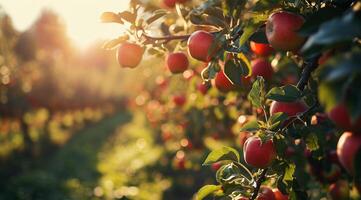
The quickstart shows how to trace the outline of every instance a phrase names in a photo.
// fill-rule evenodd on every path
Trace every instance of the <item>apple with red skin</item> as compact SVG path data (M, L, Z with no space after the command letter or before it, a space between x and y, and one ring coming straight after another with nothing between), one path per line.
M348 182L344 180L340 180L335 183L331 184L329 187L329 192L332 199L333 200L348 200L350 196L349 187Z
M226 76L225 74L222 70L218 72L215 78L215 85L218 90L225 93L236 89L236 87Z
M237 200L249 200L249 198L243 197L242 197Z
M266 36L271 46L277 50L286 51L295 51L299 49L305 43L305 38L299 35L297 32L301 28L305 21L303 17L297 14L295 14L290 12L282 11L271 14L266 23Z
M361 116L355 121L357 122L352 123L351 120L349 112L346 107L345 104L341 103L331 109L328 113L328 117L338 126L342 128L346 131L350 131L361 132L360 130L361 128Z
M201 83L197 85L197 89L200 93L204 95L208 92L209 88L210 88L208 84L204 83Z
M251 60L252 70L252 76L253 78L257 78L257 76L261 76L265 79L267 80L271 80L272 76L274 72L274 71L270 63L266 60L262 58L259 58L252 61Z
M173 97L173 101L175 105L179 106L183 106L186 102L186 97L183 95L176 95L174 96Z
M337 146L337 153L339 161L349 174L353 175L354 173L354 163L355 157L357 153L361 148L361 134L355 134L351 132L344 132L340 138L339 139Z
M176 53L171 53L168 55L166 60L168 68L173 74L182 73L186 70L187 70L188 66L189 66L189 62L187 57L184 53L180 52L174 52Z
M256 199L257 200L276 200L276 198L271 188L270 188L266 186L261 186L260 191L259 189L259 193Z
M250 47L253 53L259 56L267 57L268 56L274 52L274 50L269 44L259 43L258 43L251 41L250 43Z
M251 136L253 137L248 138L244 144L243 149L244 156L245 162L251 166L258 168L264 168L268 167L272 163L276 156L276 153L274 145L272 140L268 140L265 142L263 144L260 138L256 136Z
M220 162L215 162L217 163L213 163L211 166L212 170L217 171L221 166L222 168L222 163Z
M286 200L290 199L288 197L288 195L283 194L283 193L276 188L272 190L274 194L275 198L275 200Z
M125 42L118 47L117 54L117 59L119 64L123 67L131 68L135 68L141 62L144 51L144 50L142 47L137 44L126 42Z
M176 169L183 170L186 168L185 165L186 161L184 157L181 158L175 157L173 163Z
M174 8L177 1L178 0L163 0L163 4L168 7L170 8Z
M193 32L189 38L187 43L188 47L188 51L191 56L196 59L205 62L209 62L211 59L213 53L212 52L211 56L209 52L211 47L214 42L214 37L211 33L204 31L200 30L200 31Z
M305 112L308 108L306 104L305 103L301 101L291 102L282 102L274 101L271 103L270 110L270 114L272 115L279 112L282 112L288 115L288 117L293 117L297 115L299 113Z

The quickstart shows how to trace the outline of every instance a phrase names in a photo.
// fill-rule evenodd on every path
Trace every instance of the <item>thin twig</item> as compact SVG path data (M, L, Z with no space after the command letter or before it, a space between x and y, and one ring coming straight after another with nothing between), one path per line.
M256 183L256 187L252 196L250 199L251 200L253 200L257 198L262 182L265 180L266 173L267 175L268 168L265 169L263 169L262 173L261 173L259 178L257 179Z

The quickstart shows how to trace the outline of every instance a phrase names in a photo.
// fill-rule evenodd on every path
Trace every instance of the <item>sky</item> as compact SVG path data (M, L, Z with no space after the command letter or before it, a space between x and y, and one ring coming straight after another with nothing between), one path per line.
M108 11L119 12L127 9L129 0L0 0L0 6L10 15L17 30L21 31L25 30L39 17L42 10L45 9L50 9L56 12L61 18L66 25L69 37L74 41L75 45L81 48L89 46L98 39L111 39L115 38L122 33L120 26L117 24L108 24L100 23L99 19L102 12Z

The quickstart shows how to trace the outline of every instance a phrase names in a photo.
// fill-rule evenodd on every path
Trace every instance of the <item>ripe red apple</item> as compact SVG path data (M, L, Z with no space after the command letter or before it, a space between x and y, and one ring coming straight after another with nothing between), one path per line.
M338 158L342 166L346 169L349 174L353 175L354 173L354 161L356 153L360 150L361 146L361 135L359 134L355 134L351 132L344 132L340 138L339 139L337 146L337 152Z
M267 80L271 80L272 76L274 72L274 71L270 63L266 60L262 58L257 58L259 59L256 59L251 62L252 68L252 76L253 78L257 78L257 76L261 76L265 79Z
M270 188L266 186L261 186L259 193L256 199L257 200L276 200L276 198L271 188Z
M123 67L133 68L137 66L140 62L142 58L144 51L144 49L140 46L137 44L126 42L119 46L117 53L117 59L119 64Z
M174 8L177 1L175 0L163 0L163 4L168 7L170 8Z
M167 57L167 65L170 71L175 74L177 73L181 73L187 70L189 64L187 56L183 53L181 52L177 52L175 53L170 53Z
M272 190L275 196L275 200L286 200L290 199L287 197L289 196L284 194L276 188Z
M299 49L303 44L305 42L305 38L299 35L297 32L305 22L304 18L302 16L289 12L284 11L280 11L272 14L268 19L266 25L266 35L268 40L272 47L278 50L287 51L295 51Z
M237 200L248 200L250 199L245 197L241 197Z
M269 140L264 143L263 144L260 138L256 136L251 136L253 137L248 138L244 144L243 148L244 158L247 164L257 168L265 168L269 166L275 158L276 154L273 142L272 140Z
M218 90L225 93L233 90L236 89L236 86L233 84L231 82L226 76L224 72L222 70L218 72L215 78L215 85Z
M348 200L350 195L350 191L349 186L347 181L343 180L340 180L335 183L331 184L329 187L329 192L332 199L333 200Z
M268 56L273 53L274 49L268 44L261 43L257 43L252 41L250 43L250 47L254 54L261 56L265 56L264 57Z
M188 51L191 56L196 59L201 61L208 62L210 61L213 53L209 54L211 53L209 52L211 47L214 42L214 36L210 33L202 30L192 33L188 40Z
M330 110L328 113L329 118L338 126L342 128L346 131L356 131L357 133L360 132L361 126L361 115L355 123L352 123L351 120L350 115L346 107L342 102L341 104L339 104Z
M175 104L175 105L179 106L183 106L186 102L186 97L183 95L177 95L173 96L173 101Z
M215 162L217 163L213 163L211 166L212 170L217 171L221 166L222 168L222 163L220 162Z
M304 102L300 101L292 102L280 102L274 101L271 103L270 110L270 114L272 115L279 112L282 112L288 115L288 117L293 117L297 115L297 113L301 113L306 111L308 107L307 106Z
M208 92L209 88L209 85L205 83L201 83L197 85L197 90L204 95Z

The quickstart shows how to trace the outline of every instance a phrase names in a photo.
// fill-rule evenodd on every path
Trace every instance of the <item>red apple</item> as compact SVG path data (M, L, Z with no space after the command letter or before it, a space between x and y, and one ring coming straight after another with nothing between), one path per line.
M308 107L307 106L304 102L300 101L292 102L280 102L274 101L271 103L270 110L270 114L272 115L279 112L282 112L288 115L288 117L293 117L297 115L299 113L305 112L306 111Z
M261 43L257 43L252 41L250 43L250 47L254 54L261 56L265 56L264 57L268 56L273 53L274 49L268 44Z
M276 198L271 188L270 188L266 186L261 186L259 193L256 199L257 200L276 200Z
M177 95L173 96L173 101L175 104L175 105L179 106L183 106L186 102L186 97L183 95Z
M275 196L275 200L286 200L290 199L287 197L289 196L284 194L276 188L272 190Z
M119 64L123 67L133 68L137 66L140 62L142 58L144 51L144 49L140 46L137 44L136 44L125 42L119 46L117 53L117 59Z
M218 90L225 93L236 89L236 86L233 84L231 82L226 76L224 72L222 70L218 72L215 78L215 85Z
M189 64L187 56L183 53L181 52L177 52L175 53L170 53L167 57L167 65L170 71L175 74L177 73L181 73L187 70Z
M222 163L220 162L215 162L217 163L213 163L211 166L212 170L217 171L221 166L222 168Z
M329 186L329 192L332 199L333 200L348 200L350 195L348 182L344 180L341 180L334 183Z
M303 44L305 42L305 38L299 35L297 32L305 22L304 18L301 16L290 12L282 11L271 14L266 24L266 35L268 40L272 47L278 50L287 51L295 51L299 49Z
M163 0L163 4L168 7L170 8L174 8L176 3L176 0Z
M356 153L360 150L361 146L361 135L359 134L355 134L351 132L344 132L340 138L339 139L337 146L337 152L338 158L342 166L346 169L349 174L353 175L354 173L354 161Z
M208 92L209 88L209 85L205 83L201 83L197 85L197 90L204 95Z
M274 72L274 71L270 63L266 60L262 58L257 58L259 59L256 59L251 62L252 68L252 76L253 78L257 78L257 76L262 76L264 79L269 80L271 79Z
M193 33L192 33L188 40L188 51L191 56L196 59L201 61L208 62L210 61L213 53L211 55L209 51L211 47L214 42L214 37L211 33L204 31L197 31Z
M348 111L346 106L342 103L340 104L339 104L330 110L328 113L329 118L338 126L342 128L346 131L356 131L357 133L360 132L361 126L361 115L353 124L351 121L350 115Z
M269 166L275 158L276 154L273 142L272 140L269 140L264 143L263 144L260 138L256 136L251 136L253 137L248 138L244 144L243 148L244 158L247 164L257 168L265 168Z

